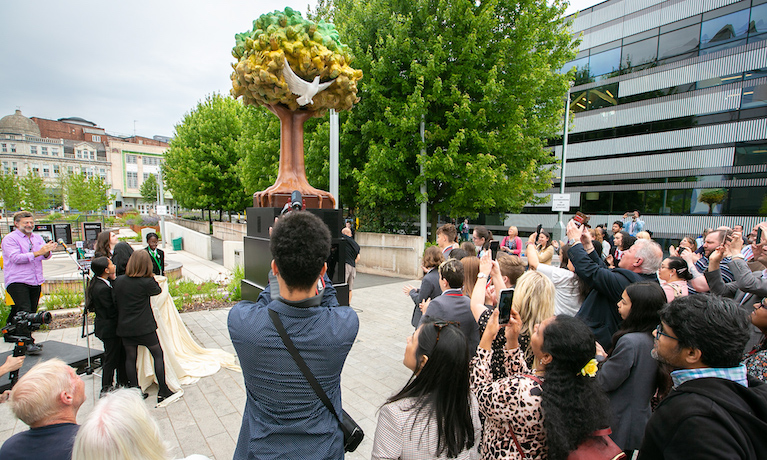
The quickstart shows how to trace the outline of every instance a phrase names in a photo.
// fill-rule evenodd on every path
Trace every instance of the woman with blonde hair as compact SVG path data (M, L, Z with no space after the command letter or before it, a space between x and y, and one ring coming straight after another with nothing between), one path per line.
M549 278L537 271L528 271L517 280L512 306L520 315L522 325L519 337L519 342L527 364L529 368L533 369L533 354L529 344L535 327L554 315L555 293L555 286Z
M480 270L480 259L475 256L469 256L461 259L461 262L464 268L464 275L463 294L467 296L471 297L475 285L477 281L477 276Z
M157 422L152 417L142 400L140 393L134 389L121 389L107 395L99 401L80 428L75 439L72 460L121 460L125 459L140 460L167 460L172 458L167 445L163 442ZM205 456L194 454L184 460L208 460Z

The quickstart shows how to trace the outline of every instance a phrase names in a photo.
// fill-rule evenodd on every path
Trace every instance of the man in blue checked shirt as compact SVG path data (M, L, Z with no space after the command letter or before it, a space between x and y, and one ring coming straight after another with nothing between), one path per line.
M653 357L675 369L672 373L673 389L659 405L648 423L639 455L639 459L689 459L693 458L754 459L767 458L767 385L749 376L744 365L740 364L743 348L749 337L750 320L747 313L730 300L708 294L697 294L675 299L660 311L660 323L654 334L655 338Z
M317 396L286 348L269 316L269 310L275 311L299 353L333 405L338 414L342 414L340 376L344 363L358 332L359 322L357 315L349 306L339 306L333 286L326 275L326 261L330 253L331 239L327 226L317 217L305 211L295 211L279 219L271 233L270 248L272 255L270 284L277 283L280 287L267 286L256 302L242 301L235 305L229 313L228 326L231 338L241 364L247 392L247 399L234 459L339 459L344 457L343 435L338 421Z

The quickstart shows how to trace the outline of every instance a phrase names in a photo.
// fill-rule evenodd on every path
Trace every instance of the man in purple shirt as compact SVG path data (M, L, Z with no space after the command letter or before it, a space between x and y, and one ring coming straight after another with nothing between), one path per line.
M51 258L51 251L56 248L57 243L53 241L47 243L38 235L33 234L34 224L33 215L27 211L19 211L14 216L15 230L4 237L1 244L2 248L4 280L6 290L13 300L14 304L8 316L7 323L12 323L18 311L36 313L41 292L41 286L44 281L42 266L42 260ZM27 353L40 353L40 347L33 343L27 347Z

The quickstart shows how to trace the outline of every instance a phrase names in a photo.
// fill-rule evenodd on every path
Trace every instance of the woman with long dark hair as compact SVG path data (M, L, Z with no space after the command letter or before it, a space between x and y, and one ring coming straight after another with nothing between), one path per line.
M447 458L469 459L478 458L477 449L481 432L477 405L470 392L468 369L469 357L468 342L456 323L428 319L408 339L403 362L414 373L402 390L390 397L380 411L373 444L372 459L402 459Z
M114 296L118 311L118 318L117 333L122 339L126 355L126 371L130 386L139 387L137 371L137 350L139 345L145 346L152 355L154 362L154 371L159 387L157 398L158 405L167 399L171 402L176 396L166 383L163 351L156 332L157 326L151 306L150 297L161 293L161 289L154 277L152 269L152 261L147 251L135 251L131 257L126 268L126 274L118 277L114 284Z
M477 397L481 412L486 416L481 450L484 459L545 458L563 460L597 430L608 427L610 419L609 401L592 377L595 370L595 338L589 329L581 320L564 315L548 318L535 328L530 345L540 366L533 377L523 358L518 339L522 324L519 314L512 309L512 319L505 328L506 344L504 354L509 376L494 380L490 368L492 340L500 329L497 310L493 312L480 342L477 354L471 364L472 389Z
M113 252L113 248L118 244L119 240L116 233L112 231L103 231L98 234L95 247L95 257L107 257L111 259Z
M541 264L551 265L554 253L554 248L552 245L550 234L546 230L541 230L536 239L534 248L537 252L538 262Z
M489 250L490 244L493 239L492 233L484 226L476 226L473 232L473 243L478 250L478 256L481 257L485 251Z
M627 286L617 306L619 313L623 320L621 327L613 336L611 349L606 359L601 365L596 381L609 397L613 415L611 439L629 455L641 446L646 425L651 415L651 399L659 387L663 390L665 386L664 372L657 361L652 357L653 341L652 332L660 322L659 311L666 303L666 295L661 287L655 282L640 282Z

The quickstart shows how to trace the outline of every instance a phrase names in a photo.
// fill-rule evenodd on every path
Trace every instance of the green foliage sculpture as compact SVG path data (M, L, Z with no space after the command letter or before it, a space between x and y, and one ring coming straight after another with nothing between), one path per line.
M231 94L236 98L242 97L244 105L265 106L280 119L281 129L280 158L278 175L274 185L254 195L254 207L279 206L287 200L293 190L299 190L306 197L316 197L318 207L334 207L334 198L329 193L312 188L306 179L303 142L303 125L308 118L322 115L330 108L340 111L350 109L357 101L357 83L362 77L362 72L349 66L352 58L347 47L339 41L338 33L333 25L322 22L317 23L304 19L299 12L286 8L284 12L276 11L263 15L253 22L253 30L235 35L236 45L231 52L238 61L233 66ZM320 82L333 82L327 88L314 95L311 103L302 107L288 85L284 76L286 62L298 77L309 83L318 77Z

